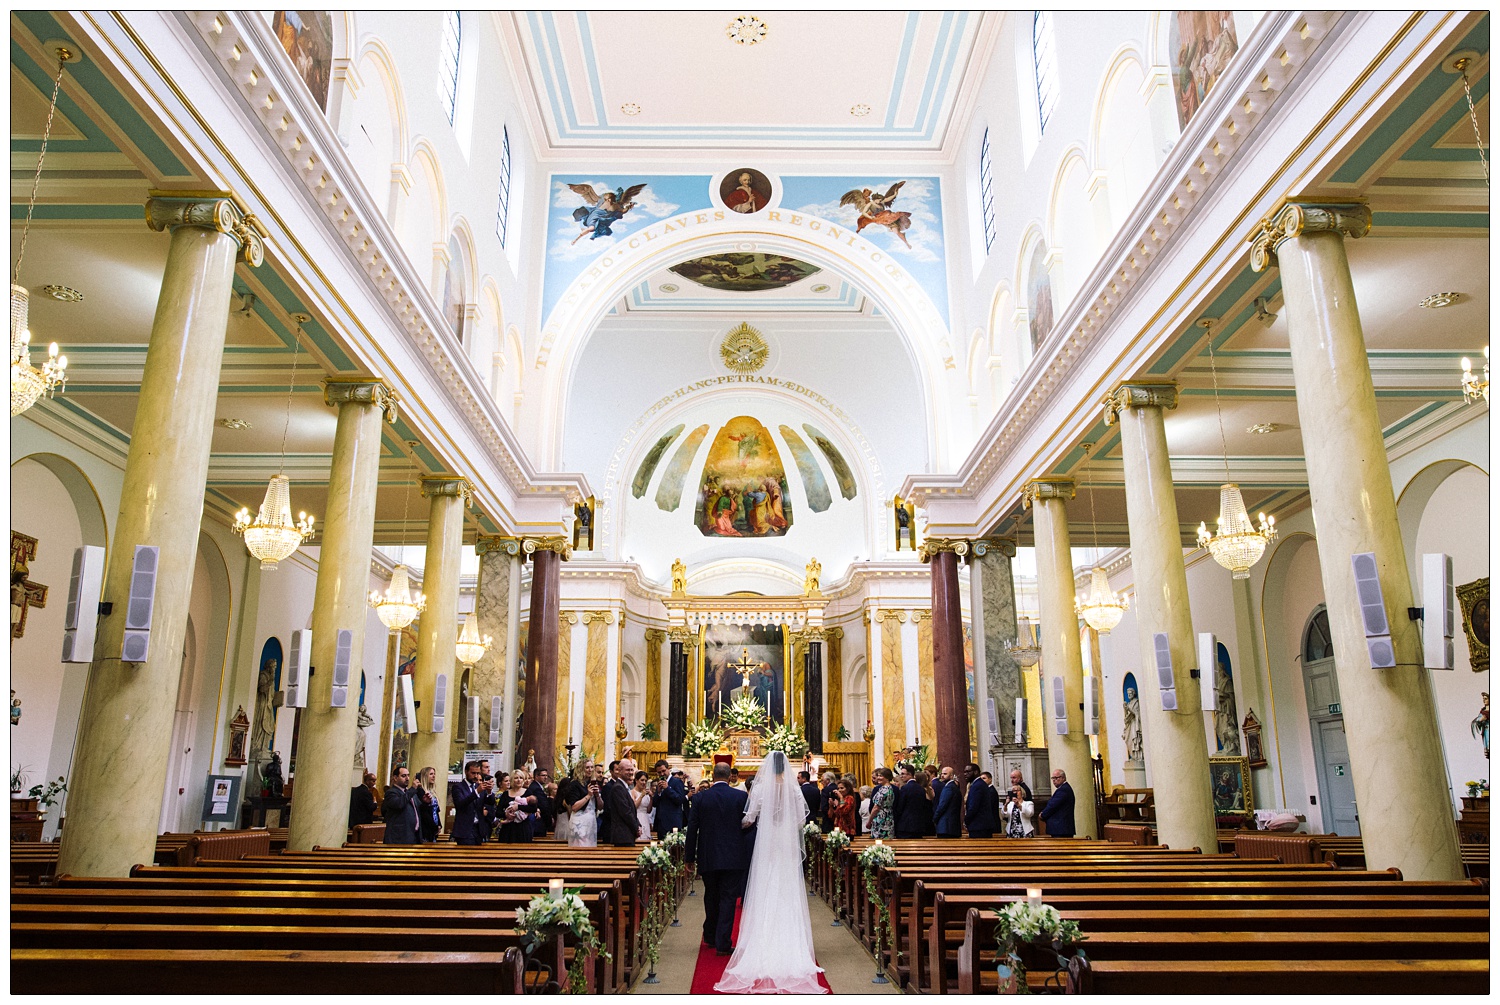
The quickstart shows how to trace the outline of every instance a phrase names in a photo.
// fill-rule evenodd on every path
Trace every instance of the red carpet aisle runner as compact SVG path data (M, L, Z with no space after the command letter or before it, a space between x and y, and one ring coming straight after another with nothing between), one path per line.
M719 994L713 989L723 975L732 957L728 956L718 956L714 947L702 944L700 940L700 950L691 986L690 993L696 995ZM733 933L737 945L741 916L741 909L737 907ZM828 994L831 990L824 975L819 973L819 982Z

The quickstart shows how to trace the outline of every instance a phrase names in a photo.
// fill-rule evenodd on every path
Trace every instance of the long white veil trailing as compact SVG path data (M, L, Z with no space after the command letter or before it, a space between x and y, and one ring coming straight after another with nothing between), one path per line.
M808 817L807 803L782 751L772 751L753 780L744 819L756 823L755 846L748 875L736 949L722 980L715 987L720 992L761 993L824 993L817 976L821 971L815 961L802 862L804 853L802 828Z

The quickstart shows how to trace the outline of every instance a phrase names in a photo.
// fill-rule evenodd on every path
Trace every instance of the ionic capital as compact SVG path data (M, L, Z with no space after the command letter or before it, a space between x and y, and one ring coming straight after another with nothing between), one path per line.
M559 612L559 620L560 626L563 625L573 626L579 624L579 613L574 611L563 610Z
M1361 203L1294 202L1282 200L1258 224L1248 239L1251 246L1251 265L1254 272L1262 272L1275 262L1277 250L1283 242L1306 233L1335 232L1357 240L1369 233L1372 216L1369 207Z
M882 609L873 615L876 620L880 622L893 621L900 623L905 623L908 618L908 612L904 609Z
M325 382L325 403L331 406L340 406L352 404L377 406L381 409L385 421L394 422L396 418L396 407L398 399L393 389L382 380L366 378L328 378Z
M1132 381L1123 382L1104 398L1104 403L1106 425L1113 425L1118 419L1119 413L1129 408L1156 407L1166 409L1176 409L1178 401L1177 385L1172 382L1156 382Z
M661 629L649 628L645 630L644 636L647 642L659 644L667 639L668 633Z
M1022 501L1024 506L1030 508L1037 500L1054 499L1072 499L1076 493L1076 486L1072 479L1061 477L1042 477L1027 482L1022 491Z
M529 556L538 551L548 551L556 553L564 560L570 560L572 551L571 544L567 538L560 536L550 536L552 537L524 538L521 545L523 553Z
M914 624L919 624L923 621L931 619L932 613L930 609L916 609L911 612L911 617Z
M919 559L926 564L933 556L939 553L950 552L962 557L968 554L970 546L968 540L927 537L921 544L919 548Z
M971 563L976 560L984 557L992 550L1008 558L1014 558L1017 552L1017 544L1014 538L982 538L974 540L971 544L969 559Z
M513 557L521 554L521 541L516 538L494 535L481 535L477 537L475 545L476 554L481 556L493 552L502 553Z
M667 636L671 642L684 645L692 645L696 643L697 639L697 633L691 629L683 628L672 628L667 631Z
M615 621L615 615L613 611L606 610L602 611L589 611L583 612L582 617L583 623L586 625L597 622L607 625L613 625Z
M158 231L172 231L186 226L211 230L233 237L239 245L241 259L252 267L257 267L264 259L264 242L267 232L261 223L251 214L246 213L240 204L229 193L188 193L152 192L145 205L145 217L149 228Z
M473 488L467 480L461 476L429 476L420 479L420 490L422 495L429 498L442 497L456 497L461 499L466 508L472 504Z

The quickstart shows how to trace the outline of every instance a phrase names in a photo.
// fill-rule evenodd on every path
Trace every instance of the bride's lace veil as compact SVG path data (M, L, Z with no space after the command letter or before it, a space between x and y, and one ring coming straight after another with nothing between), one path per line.
M767 841L780 853L801 856L804 852L801 830L807 818L807 804L795 777L790 771L786 754L781 751L771 751L753 781L745 816L757 823L757 846Z

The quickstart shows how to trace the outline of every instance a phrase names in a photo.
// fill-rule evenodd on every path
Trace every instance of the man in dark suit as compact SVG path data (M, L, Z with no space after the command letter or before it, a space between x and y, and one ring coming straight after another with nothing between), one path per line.
M481 764L477 761L471 761L464 765L465 778L450 785L450 800L454 807L455 815L452 831L454 842L459 845L478 845L486 842L490 834L489 822L485 809L493 794L493 781L486 782L482 780Z
M939 777L934 784L936 793L933 806L933 817L935 833L938 837L949 838L956 838L960 836L961 800L958 783L951 766L944 766Z
M393 770L391 782L387 789L381 806L382 816L386 826L384 843L393 844L414 845L419 843L417 811L412 799L410 789L410 773L408 767L402 766Z
M983 778L978 765L972 762L966 765L964 774L968 787L965 803L964 822L971 838L991 838L999 827L996 792Z
M653 787L652 806L655 814L654 821L658 838L664 840L673 829L682 829L685 825L686 791L683 783L669 772L670 766L666 760L658 760L654 766L658 779Z
M838 795L837 777L833 771L825 771L822 776L823 786L821 790L818 817L822 832L826 834L832 831L834 824L832 813L833 801Z
M616 762L614 777L607 782L602 792L604 805L604 816L599 835L600 842L622 847L634 845L639 834L639 824L634 801L630 794L630 786L623 779L628 778L633 779L636 772L635 762L628 757Z
M351 790L349 817L349 826L373 823L377 806L375 791L375 775L367 770L363 777L363 783Z
M808 819L818 819L821 803L821 792L817 784L811 781L811 774L807 771L800 771L798 775L799 785L808 808Z
M1053 769L1051 776L1053 791L1048 801L1039 814L1045 824L1047 837L1066 838L1074 837L1076 833L1074 816L1075 800L1073 791L1067 782L1065 772L1061 769Z
M533 780L525 793L536 800L534 804L537 808L533 829L533 837L542 837L554 829L556 821L556 810L553 799L546 793L546 787L550 780L550 773L544 768L537 768L534 774Z
M895 794L894 811L894 836L898 838L915 838L924 836L932 821L932 811L921 784L915 777L916 770L909 764L903 763L900 767L900 786Z
M703 942L714 946L719 957L733 953L732 936L736 902L742 894L753 845L753 830L741 827L749 795L728 785L729 765L721 762L714 766L713 785L693 797L693 810L686 835L685 862L690 865L696 864L705 884L703 907L705 911Z

